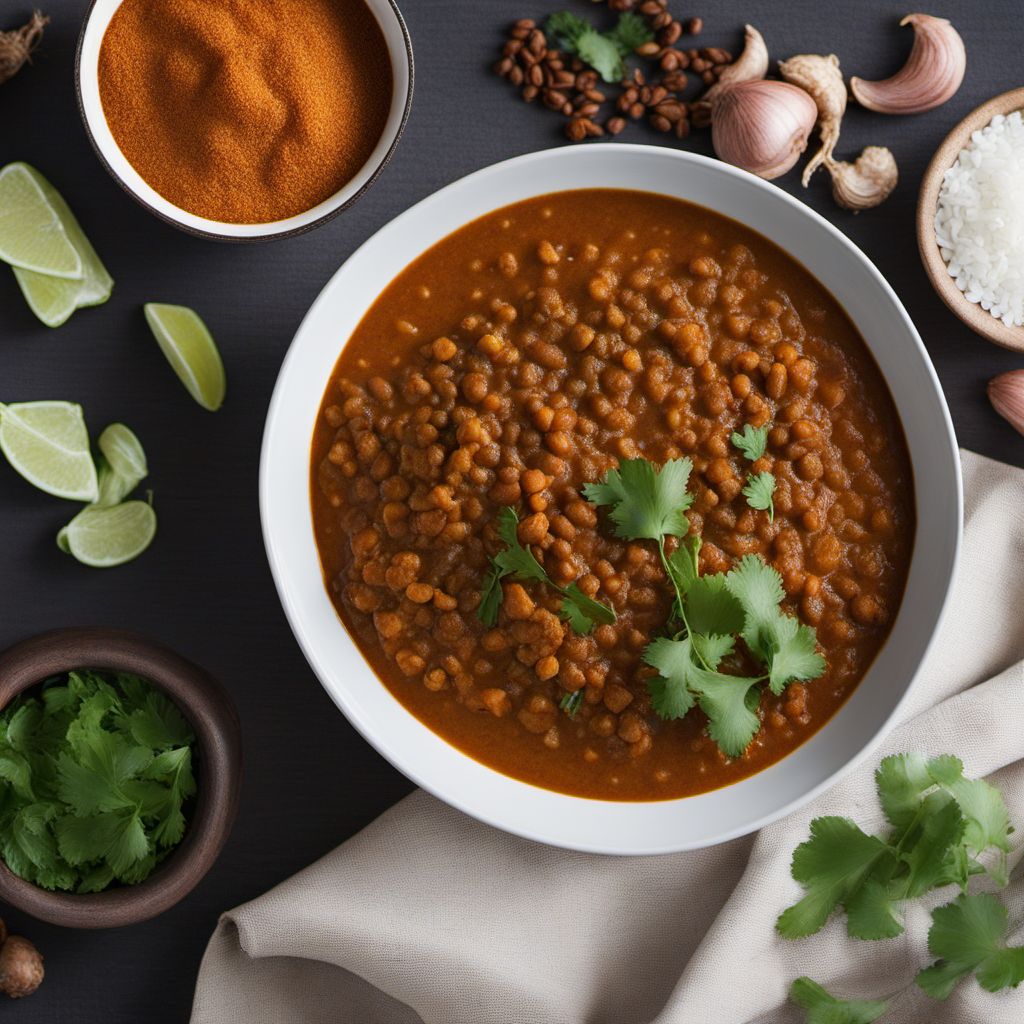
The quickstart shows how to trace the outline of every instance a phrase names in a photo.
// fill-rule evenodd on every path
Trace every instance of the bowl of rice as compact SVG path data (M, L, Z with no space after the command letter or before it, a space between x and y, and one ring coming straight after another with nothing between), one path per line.
M1020 184L1024 179L1024 87L999 95L976 109L955 127L934 155L922 180L917 213L917 237L923 264L933 286L949 308L976 333L1004 347L1024 352L1024 190Z

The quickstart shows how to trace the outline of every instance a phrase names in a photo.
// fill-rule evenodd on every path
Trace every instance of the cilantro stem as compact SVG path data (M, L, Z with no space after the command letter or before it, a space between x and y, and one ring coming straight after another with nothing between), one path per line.
M686 631L687 637L693 633L686 616L684 599L666 556L663 536L658 541L658 548L663 568L674 589L676 596L675 607ZM716 671L706 660L701 652L694 646L693 651L705 670L712 672Z

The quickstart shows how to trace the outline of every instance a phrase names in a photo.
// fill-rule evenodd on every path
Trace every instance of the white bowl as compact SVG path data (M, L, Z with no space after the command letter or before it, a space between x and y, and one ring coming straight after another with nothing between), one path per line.
M187 232L222 241L247 242L286 237L305 232L330 220L362 195L384 168L397 145L411 109L414 72L412 45L405 23L394 0L364 0L379 24L388 49L392 71L392 101L382 135L363 167L336 193L313 208L290 218L261 224L237 224L212 220L181 209L156 192L139 174L120 150L106 121L100 97L98 71L100 48L109 23L123 0L93 0L84 22L77 48L75 78L79 106L88 136L99 158L113 178L137 201L156 216Z
M549 150L513 159L469 175L420 202L376 233L334 275L303 321L283 364L269 410L262 449L260 497L264 536L271 568L291 627L325 689L354 725L399 770L444 801L488 823L538 841L580 850L618 854L651 854L711 845L757 829L813 798L878 743L906 696L937 631L953 578L961 535L961 479L953 429L936 375L914 326L891 288L864 255L828 222L775 186L719 162L670 149L632 145L606 144ZM341 623L325 589L311 523L309 451L315 420L330 374L344 344L378 294L414 257L462 225L501 206L548 192L589 187L640 189L681 198L721 212L767 236L810 269L846 309L867 342L889 385L902 418L914 468L918 526L906 593L890 637L865 678L839 712L803 746L766 770L725 788L689 798L641 803L598 801L551 792L500 774L456 750L406 711L369 668Z

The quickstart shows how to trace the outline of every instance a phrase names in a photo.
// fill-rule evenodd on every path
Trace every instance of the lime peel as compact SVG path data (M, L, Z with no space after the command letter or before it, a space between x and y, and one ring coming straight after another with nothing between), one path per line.
M146 502L136 500L122 503L112 507L92 505L84 509L57 534L57 546L88 566L102 568L118 566L134 559L149 547L156 533L157 524L156 515L151 505Z

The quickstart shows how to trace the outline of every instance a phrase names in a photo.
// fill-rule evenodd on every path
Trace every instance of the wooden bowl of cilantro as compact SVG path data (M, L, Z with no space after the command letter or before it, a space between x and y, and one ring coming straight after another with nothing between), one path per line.
M227 839L237 811L241 772L241 741L237 712L222 686L199 667L144 637L116 629L81 628L52 631L21 643L0 655L0 899L42 920L78 929L117 927L150 919L184 898L209 870Z

